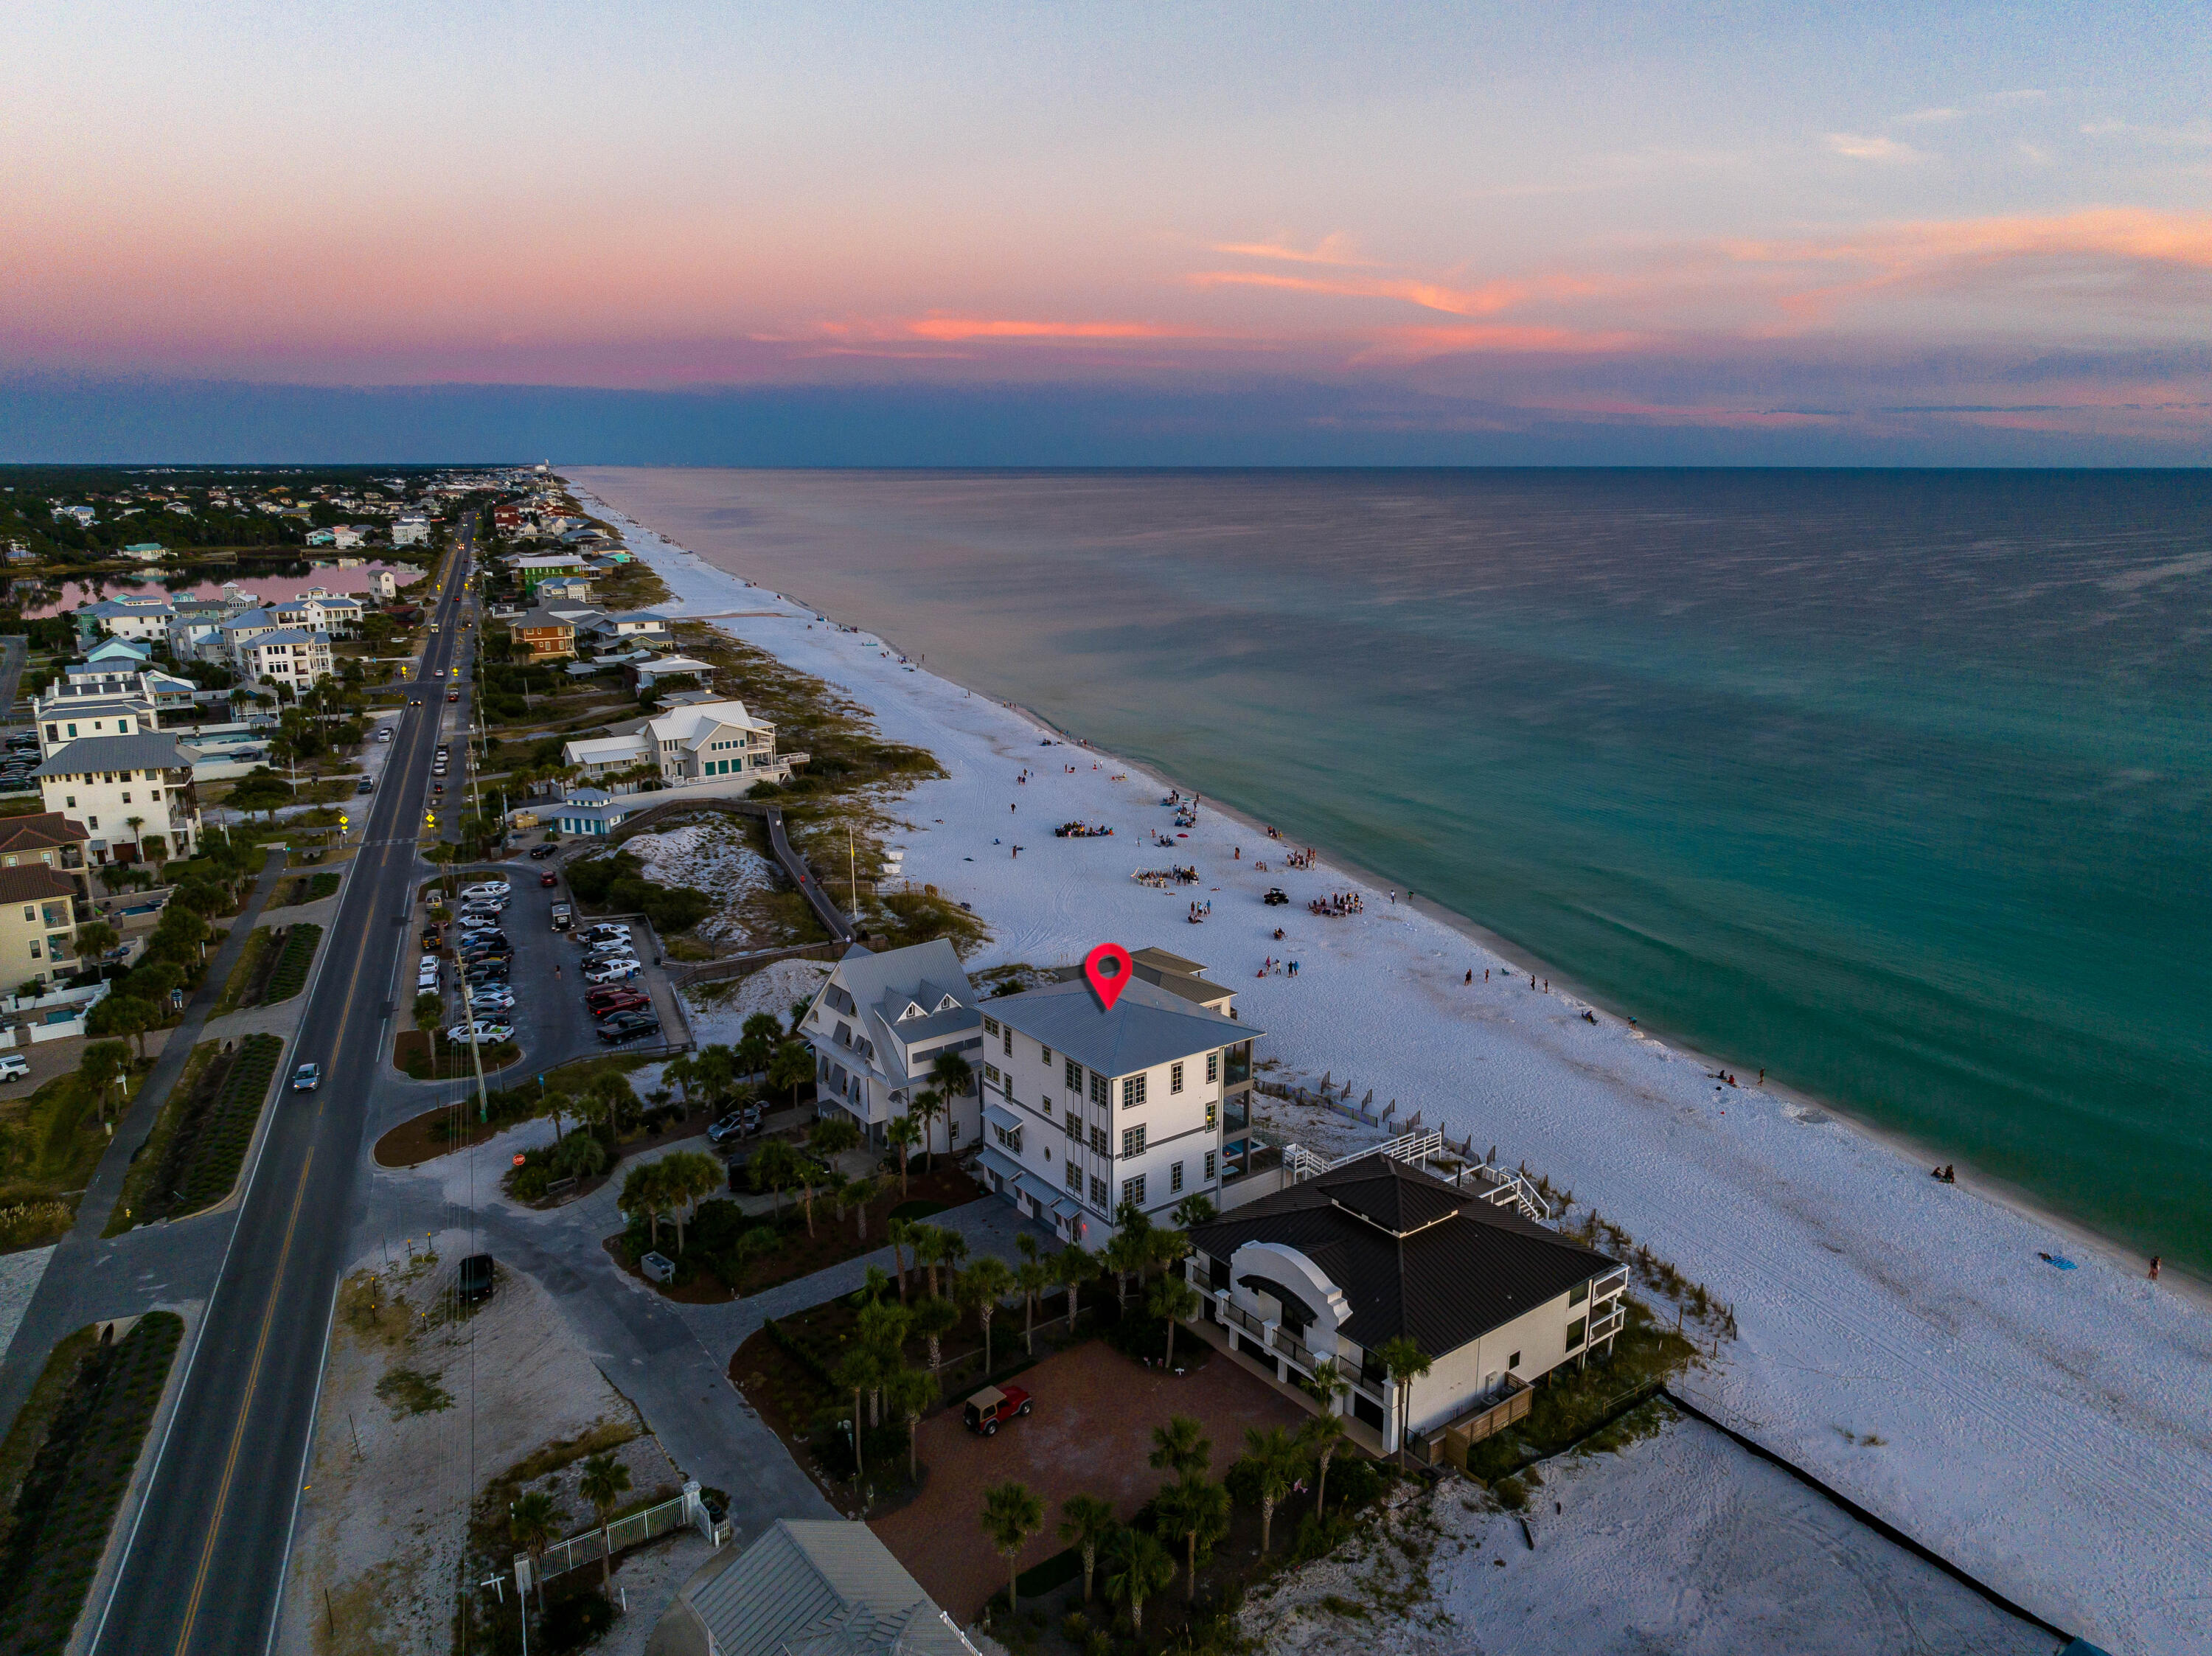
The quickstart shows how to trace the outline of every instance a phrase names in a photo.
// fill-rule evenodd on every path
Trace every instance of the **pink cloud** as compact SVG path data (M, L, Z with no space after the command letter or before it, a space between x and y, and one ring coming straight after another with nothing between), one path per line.
M1310 251L1276 243L1215 243L1211 251L1220 254L1306 264L1354 267L1370 267L1374 262L1357 257L1351 251L1351 239L1340 233L1332 233Z

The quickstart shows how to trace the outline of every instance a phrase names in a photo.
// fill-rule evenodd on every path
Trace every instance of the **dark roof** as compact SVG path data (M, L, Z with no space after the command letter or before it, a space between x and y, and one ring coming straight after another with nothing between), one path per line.
M90 838L86 828L61 812L43 812L0 820L0 852L16 852L84 843Z
M1524 1217L1378 1152L1243 1206L1188 1233L1195 1248L1224 1261L1247 1240L1273 1243L1298 1249L1343 1290L1353 1313L1340 1332L1369 1351L1406 1334L1432 1358L1450 1352L1614 1266L1615 1262Z
M27 902L52 897L73 897L77 890L74 882L57 870L40 862L0 869L0 904Z

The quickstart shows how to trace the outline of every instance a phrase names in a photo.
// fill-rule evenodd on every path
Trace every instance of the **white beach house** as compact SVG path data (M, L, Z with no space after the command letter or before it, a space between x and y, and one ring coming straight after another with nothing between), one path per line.
M1120 1205L1129 1202L1148 1215L1170 1211L1188 1195L1222 1201L1225 1122L1231 1101L1248 1113L1253 1041L1262 1034L1212 1006L1134 974L1109 1011L1079 978L990 1000L982 1011L984 1145L980 1163L989 1187L1070 1240L1097 1247L1112 1234Z
M787 779L793 765L805 761L806 755L777 755L774 725L753 718L740 700L688 700L606 737L570 741L563 745L563 762L578 767L585 778L598 781L649 766L663 789L692 789L707 795L741 793L758 781ZM624 781L612 786L627 792L640 784Z
M193 755L168 737L155 731L82 737L54 749L35 772L48 813L64 813L83 823L90 837L87 852L94 863L137 860L157 837L166 856L186 858L198 844L200 817L192 779Z
M1553 1369L1607 1355L1623 1326L1626 1268L1499 1203L1491 1186L1461 1187L1379 1149L1190 1228L1185 1277L1203 1296L1198 1332L1311 1410L1323 1407L1299 1386L1326 1362L1352 1389L1331 1404L1355 1441L1375 1453L1395 1451L1402 1436L1419 1459L1465 1465L1468 1447L1528 1411L1530 1389ZM1409 1338L1431 1363L1410 1386L1401 1416L1399 1392L1376 1353L1399 1337Z
M817 1097L850 1113L872 1145L884 1144L884 1129L893 1118L907 1113L915 1091L931 1087L930 1071L941 1052L957 1052L980 1077L983 1022L967 976L951 945L942 939L876 955L856 944L838 962L801 1021L800 1032L816 1059ZM966 1092L948 1100L948 1111L930 1130L939 1152L974 1144L978 1136L981 1105L974 1083Z

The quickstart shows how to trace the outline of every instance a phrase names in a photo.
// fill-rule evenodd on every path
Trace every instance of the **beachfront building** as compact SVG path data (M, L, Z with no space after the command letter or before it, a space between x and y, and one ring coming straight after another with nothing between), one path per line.
M151 732L82 737L55 748L35 771L48 813L66 813L88 830L87 853L94 864L134 861L159 849L165 857L188 857L199 842L200 816L192 778L193 755L167 735Z
M582 555L571 553L555 554L524 555L509 558L507 562L526 594L534 594L538 584L548 579L584 574L587 567Z
M50 977L76 970L76 885L58 870L34 861L0 868L0 982L13 991L28 981L46 982Z
M365 608L358 598L316 588L295 598L277 601L266 606L267 612L281 628L326 633L335 638L349 637L358 631Z
M1465 1465L1468 1447L1528 1412L1530 1389L1557 1368L1607 1356L1625 1324L1626 1267L1498 1203L1489 1185L1462 1187L1378 1149L1188 1229L1193 1249L1182 1268L1202 1298L1198 1334L1310 1410L1323 1407L1299 1386L1327 1362L1352 1391L1325 1406L1344 1416L1347 1434L1372 1453L1395 1453L1402 1439L1416 1458ZM1402 1335L1431 1360L1429 1372L1412 1380L1401 1416L1400 1393L1376 1353Z
M1253 1042L1262 1034L1218 1009L1134 974L1109 1010L1103 1009L1085 980L1064 980L988 1002L982 1017L984 1144L979 1162L989 1187L1073 1241L1096 1247L1116 1229L1115 1216L1126 1202L1148 1215L1166 1214L1191 1195L1222 1202L1224 1103L1233 1095L1247 1114Z
M660 682L674 678L691 678L702 687L711 685L714 669L713 664L679 654L647 656L625 662L621 670L632 688L641 693L652 693Z
M525 807L531 814L549 818L561 834L603 838L629 817L648 806L634 797L620 799L599 790L581 789L574 791L558 805L547 813Z
M977 1649L864 1522L837 1520L778 1520L718 1574L678 1595L670 1618L690 1623L687 1646L712 1656L978 1656Z
M782 781L807 755L777 755L773 725L752 718L741 701L709 699L683 703L605 737L572 741L563 744L562 763L577 767L583 776L597 781L650 770L665 789L694 788L709 794L741 792L761 780ZM612 784L618 792L642 785L634 779Z
M951 943L942 939L875 955L856 944L839 961L800 1022L800 1034L816 1058L817 1101L845 1109L873 1146L884 1145L884 1130L893 1118L908 1113L915 1092L933 1087L930 1073L941 1052L957 1052L979 1076L983 1022L967 976ZM977 1142L981 1100L973 1077L967 1089L946 1100L947 1109L930 1127L933 1148L945 1153Z
M392 543L395 548L413 545L425 545L428 543L430 531L428 520L423 513L402 512L395 519L391 532Z
M167 596L126 596L103 600L83 607L77 611L81 629L88 622L97 631L120 639L155 642L163 640L174 612Z
M295 628L280 628L254 634L240 646L237 659L240 673L248 683L279 686L296 695L311 688L318 680L333 673L333 660L330 635L319 631L312 633Z
M603 647L632 648L641 644L666 645L673 641L668 617L653 611L633 611L603 615L590 626L595 639Z

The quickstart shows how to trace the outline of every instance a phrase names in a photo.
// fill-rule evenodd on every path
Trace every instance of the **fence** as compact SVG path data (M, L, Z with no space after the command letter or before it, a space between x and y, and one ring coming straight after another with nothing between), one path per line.
M696 1482L687 1482L681 1495L548 1546L534 1562L527 1552L514 1555L514 1571L518 1591L526 1593L536 1581L545 1580L686 1526L696 1528L717 1550L730 1539L730 1526L715 1524L706 1511Z

